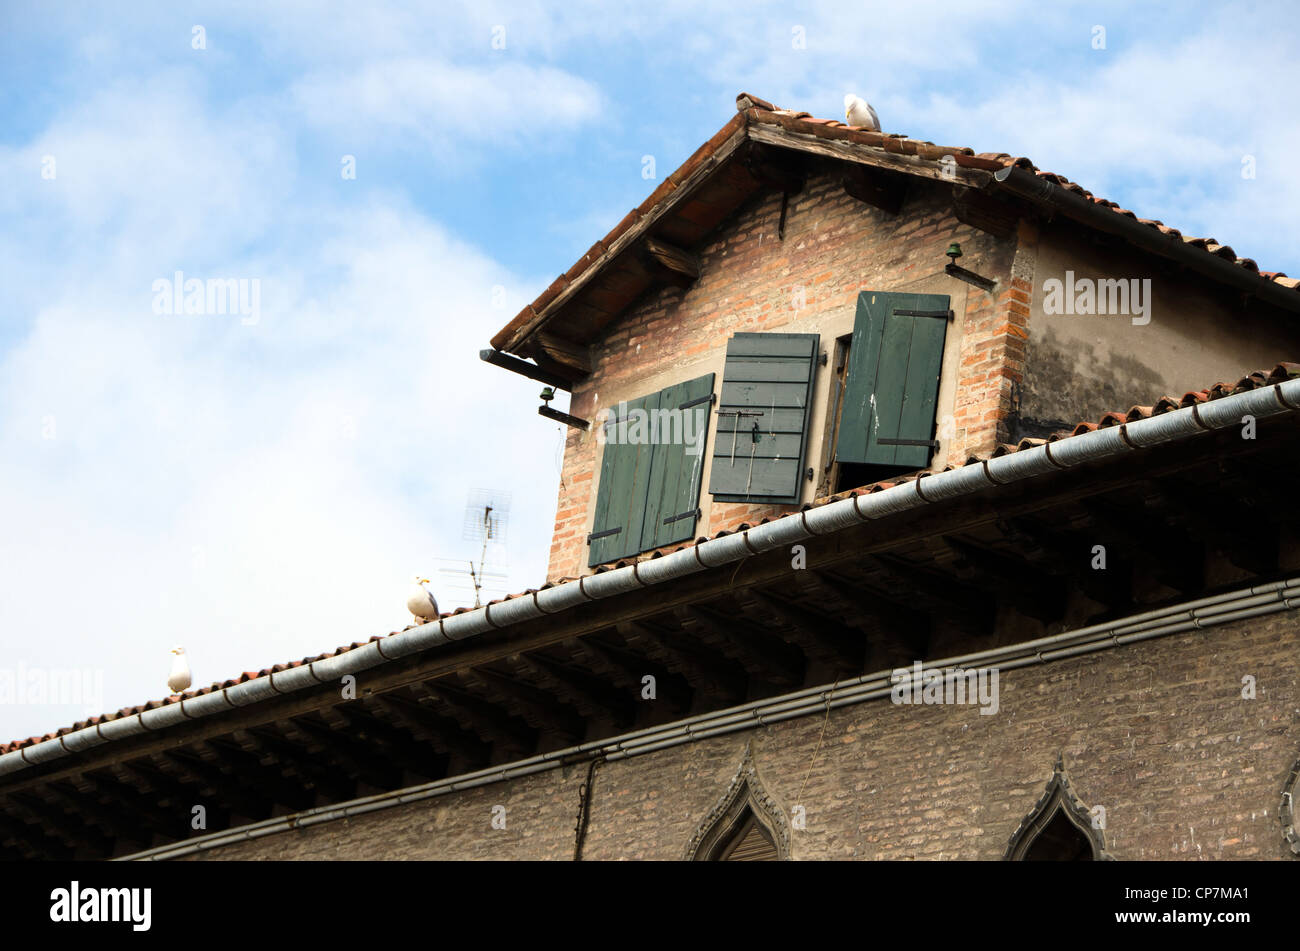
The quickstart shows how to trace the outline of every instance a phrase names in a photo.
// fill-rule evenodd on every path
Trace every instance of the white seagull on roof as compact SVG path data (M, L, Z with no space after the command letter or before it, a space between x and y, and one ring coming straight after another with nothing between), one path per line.
M173 660L171 670L167 680L167 685L171 694L177 694L189 688L192 682L191 672L189 667L184 648L175 646L170 652L173 656Z
M873 107L860 97L850 93L844 97L846 121L849 126L859 127L872 131L880 132L880 125L878 117Z
M429 583L428 579L416 576L416 585L412 588L407 601L407 609L416 619L422 623L438 619L440 613L436 600L431 592L425 586Z

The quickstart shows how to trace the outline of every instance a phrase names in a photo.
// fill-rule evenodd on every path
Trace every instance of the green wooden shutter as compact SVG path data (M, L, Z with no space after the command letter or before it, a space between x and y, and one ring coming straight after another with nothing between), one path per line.
M635 410L651 411L658 408L659 392L613 407L605 424L605 439L593 529L589 537L589 567L622 558L639 551L653 450L653 446L638 438L638 426L629 424Z
M819 339L818 334L737 333L728 344L709 492L718 500L796 504L800 500L807 449L807 434Z
M928 466L932 452L936 400L950 305L948 296L936 295L863 292L859 295L835 458L840 463L876 464L917 468Z
M702 469L715 374L707 374L612 408L605 426L606 435L593 529L588 537L590 567L692 538L697 522Z
M697 523L702 474L715 376L711 373L660 391L658 423L647 491L647 501L639 551L645 551L691 539Z

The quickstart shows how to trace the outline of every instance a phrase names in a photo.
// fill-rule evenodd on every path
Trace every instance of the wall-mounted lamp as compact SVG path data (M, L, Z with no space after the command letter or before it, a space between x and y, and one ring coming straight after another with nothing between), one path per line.
M956 264L956 260L963 254L960 244L953 241L949 246L945 253L950 260L945 268L945 272L950 275L980 288L990 293L996 289L997 281L986 278Z

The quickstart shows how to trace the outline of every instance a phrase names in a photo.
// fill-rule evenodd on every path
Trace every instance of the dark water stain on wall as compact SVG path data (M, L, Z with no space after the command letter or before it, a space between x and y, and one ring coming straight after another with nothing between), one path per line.
M1094 345L1079 341L1066 342L1048 326L1027 347L1026 369L1010 431L1013 440L1071 430L1079 421L1095 421L1107 412L1125 411L1134 405L1148 405L1163 395L1168 388L1160 373L1130 354L1100 352Z

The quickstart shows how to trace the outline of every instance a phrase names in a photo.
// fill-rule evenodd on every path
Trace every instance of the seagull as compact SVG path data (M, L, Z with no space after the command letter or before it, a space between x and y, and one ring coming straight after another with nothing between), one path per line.
M429 579L416 576L415 580L416 584L411 590L407 602L408 611L421 623L437 619L440 613L436 600L431 592L425 586L429 583Z
M846 120L848 125L862 128L876 132L880 131L880 124L876 112L872 106L860 97L850 93L846 95L844 100Z
M192 682L191 673L186 657L184 647L175 647L170 652L174 657L170 673L167 682L168 687L171 694L177 694L189 688Z

